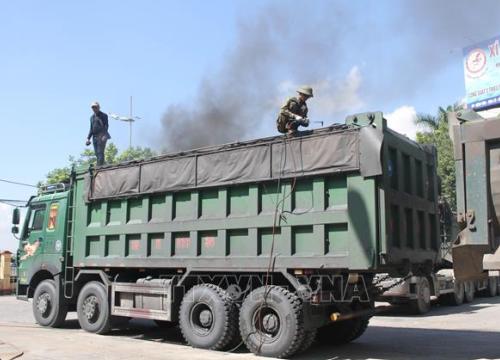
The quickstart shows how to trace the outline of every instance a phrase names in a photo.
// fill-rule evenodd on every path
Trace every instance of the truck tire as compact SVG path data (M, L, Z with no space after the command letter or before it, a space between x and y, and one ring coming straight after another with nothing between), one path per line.
M495 297L498 293L498 277L495 277L493 276L488 278L488 286L486 290L486 295L490 297Z
M55 280L48 279L41 282L36 288L34 293L32 307L34 316L37 323L43 326L52 327L60 327L64 322L68 311L66 305L61 303L56 288Z
M306 334L303 326L304 318L302 301L297 295L284 288L272 285L258 288L251 292L245 299L241 307L239 324L242 338L248 349L255 354L271 357L277 357L281 358L291 356L297 352L303 343Z
M430 311L431 303L430 297L431 293L430 286L428 279L424 277L419 277L416 285L417 295L417 299L410 300L410 308L414 314L424 314Z
M304 352L310 348L315 341L316 339L317 333L317 329L313 329L315 330L309 330L305 331L305 333L304 338L296 354Z
M464 284L464 301L468 303L473 301L475 296L475 285L473 281L466 281Z
M444 294L440 296L440 302L445 305L458 306L464 303L464 283L460 281L455 281L454 287L454 291L451 293Z
M110 330L111 322L110 310L106 288L102 283L96 281L92 281L84 285L78 296L77 303L77 310L78 320L81 328L88 332L99 334L105 334Z
M369 318L363 317L359 317L357 318L335 322L318 329L317 339L319 343L326 345L340 345L348 343L360 337L367 329L369 322Z
M213 350L224 350L234 343L234 338L238 336L238 309L234 302L226 291L216 285L210 284L201 284L193 287L186 293L182 301L179 314L179 325L184 338L188 344L194 347Z

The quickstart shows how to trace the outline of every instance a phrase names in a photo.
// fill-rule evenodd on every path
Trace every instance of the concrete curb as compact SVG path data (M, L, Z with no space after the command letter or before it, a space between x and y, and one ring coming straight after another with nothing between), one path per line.
M11 360L20 358L23 354L23 352L16 348L0 340L0 360Z

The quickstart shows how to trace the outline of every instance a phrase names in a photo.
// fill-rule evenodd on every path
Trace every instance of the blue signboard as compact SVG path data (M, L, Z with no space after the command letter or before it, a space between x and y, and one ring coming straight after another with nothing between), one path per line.
M463 49L464 57L464 68L466 95L466 100L468 108L477 109L482 109L500 106L500 36L491 39Z

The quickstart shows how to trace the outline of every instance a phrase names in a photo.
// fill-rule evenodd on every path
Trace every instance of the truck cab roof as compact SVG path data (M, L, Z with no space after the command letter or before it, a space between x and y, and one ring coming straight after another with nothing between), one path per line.
M62 192L53 193L47 194L42 194L35 196L31 198L30 203L37 202L48 202L62 199L67 198L68 192L70 191L64 191Z

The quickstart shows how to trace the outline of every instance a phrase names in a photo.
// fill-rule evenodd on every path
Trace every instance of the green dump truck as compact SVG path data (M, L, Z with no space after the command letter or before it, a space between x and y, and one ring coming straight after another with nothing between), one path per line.
M131 318L153 319L161 326L178 326L190 346L225 351L244 343L251 352L267 356L287 357L304 350L317 338L332 344L352 341L363 334L373 313L373 300L380 290L373 280L376 273L430 275L440 246L437 201L436 158L434 148L419 145L389 129L380 112L349 116L345 123L303 133L293 138L281 136L206 148L113 166L73 170L70 184L48 187L29 201L26 219L19 236L17 297L21 299L33 298L33 310L36 321L43 326L56 327L62 324L68 311L76 311L81 328L100 335ZM16 226L20 219L15 212L13 222Z

